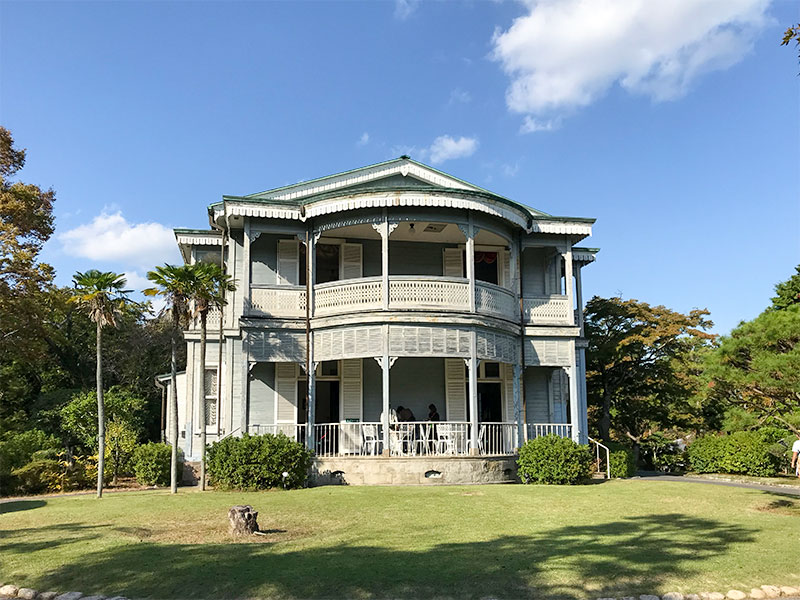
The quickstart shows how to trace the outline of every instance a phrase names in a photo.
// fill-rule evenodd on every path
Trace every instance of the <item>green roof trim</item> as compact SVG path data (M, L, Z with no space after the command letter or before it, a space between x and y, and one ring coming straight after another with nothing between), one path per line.
M216 236L221 236L221 232L217 230L211 229L202 229L180 228L173 228L173 232L177 235L178 234L206 234Z
M600 251L600 249L599 248L577 247L572 247L573 251L585 252L592 253L596 253Z

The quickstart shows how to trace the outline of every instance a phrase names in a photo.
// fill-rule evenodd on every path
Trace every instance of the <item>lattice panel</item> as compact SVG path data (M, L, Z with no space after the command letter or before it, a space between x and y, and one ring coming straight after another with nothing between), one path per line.
M314 361L336 360L340 359L379 356L383 354L382 328L378 326L365 326L361 327L344 328L318 331L314 332Z
M469 330L453 328L414 326L390 326L389 339L389 354L393 356L469 356L470 345Z
M275 331L252 331L245 337L250 361L265 362L306 362L306 353L305 332Z
M306 288L299 287L277 286L269 288L252 288L250 314L255 316L300 318L305 317L306 309Z
M571 324L569 303L567 296L557 295L523 298L523 309L526 322L534 324Z
M475 291L476 295L476 312L493 314L510 320L519 321L518 314L518 305L513 293L509 291L499 287L487 284L477 283Z
M571 344L568 340L536 338L538 339L526 339L525 344L525 364L533 366L570 366L570 358Z
M484 331L477 332L477 357L482 360L489 360L507 363L515 363L519 354L519 338L504 334Z
M314 299L315 315L320 316L379 309L382 307L382 281L378 278L370 278L350 283L315 286Z
M422 279L407 279L391 278L389 285L389 301L391 309L416 308L437 308L453 310L467 310L469 306L469 284L465 282L458 282Z

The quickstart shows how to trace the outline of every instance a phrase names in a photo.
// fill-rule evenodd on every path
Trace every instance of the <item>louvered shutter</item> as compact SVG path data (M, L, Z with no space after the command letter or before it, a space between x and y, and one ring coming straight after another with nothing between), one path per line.
M464 274L463 265L463 253L461 249L457 248L445 248L443 251L443 272L445 277L454 277L463 278Z
M357 244L343 243L341 249L341 261L340 278L345 280L350 279L362 278L362 244Z
M276 412L275 423L296 423L297 395L297 384L296 363L281 363L275 363L275 408Z
M501 261L501 274L500 285L505 288L511 290L512 286L510 263L510 251L504 250L499 252L499 257Z
M504 401L505 409L504 422L515 422L514 401L514 396L513 392L514 388L514 372L513 365L506 363L501 363L504 370L504 384L503 388L504 392Z
M552 255L547 261L545 280L545 294L552 295L560 293L560 290L558 274L560 257L559 255Z
M568 388L567 377L564 369L553 369L550 388L551 394L551 416L552 422L565 422L566 417L565 393Z
M298 240L279 240L278 245L277 268L278 284L283 285L298 285L299 279L299 261Z
M459 358L445 358L446 397L446 417L448 421L467 421L466 410L466 380L464 359Z
M342 360L341 383L342 394L341 401L341 420L345 421L348 419L362 419L363 396L362 377L362 359L352 359Z

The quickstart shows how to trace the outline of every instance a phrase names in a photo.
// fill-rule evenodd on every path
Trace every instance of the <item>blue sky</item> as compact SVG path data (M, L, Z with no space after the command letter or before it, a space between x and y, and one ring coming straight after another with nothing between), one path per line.
M21 179L56 189L57 230L43 257L57 268L59 283L68 285L72 272L95 267L129 273L134 286L155 263L179 260L168 228L207 226L205 207L225 194L245 194L386 160L402 153L551 214L596 217L595 234L584 244L602 248L598 262L584 270L585 295L623 295L681 310L707 306L720 334L765 308L775 283L788 277L800 259L798 63L796 50L778 46L783 29L800 20L800 3L759 0L631 0L492 2L405 2L90 3L0 2L0 121L29 152Z

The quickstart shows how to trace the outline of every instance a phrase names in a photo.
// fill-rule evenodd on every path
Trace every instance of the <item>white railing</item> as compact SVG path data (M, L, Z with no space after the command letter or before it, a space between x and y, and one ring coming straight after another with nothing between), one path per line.
M257 424L253 424L248 427L248 432L252 435L261 435L268 434L277 435L281 433L299 442L305 443L306 439L306 424L299 424L283 423L281 424L269 424L263 425Z
M519 447L518 438L518 428L516 423L500 422L493 423L481 423L479 427L479 444L480 454L485 455L509 455L515 453Z
M390 448L392 456L451 456L468 455L470 447L469 438L470 424L465 422L402 422L390 425Z
M476 311L479 313L488 313L519 322L519 307L514 293L506 289L496 285L484 282L476 282L475 294L476 296Z
M588 436L589 443L595 445L596 465L596 469L599 474L601 471L601 448L605 455L605 463L606 479L611 479L610 451L609 448L600 442Z
M365 422L357 423L340 423L316 424L313 428L313 450L318 457L348 456L377 456L381 454L383 449L382 432L382 427L381 423Z
M306 311L306 289L302 286L274 286L251 286L250 306L247 313L253 316L295 318L305 317Z
M572 311L567 296L557 295L529 297L523 298L523 314L526 323L537 324L558 324L567 325L572 323Z
M547 435L555 435L557 436L571 439L572 435L572 424L548 423L543 424L541 423L528 423L526 429L526 435L528 440Z
M356 280L348 280L319 284L314 287L314 304L315 316L322 316L369 310L378 310L382 308L382 282L381 278L370 277Z
M438 277L406 276L394 276L389 279L389 309L431 309L464 311L469 309L469 284L461 279L450 279Z

